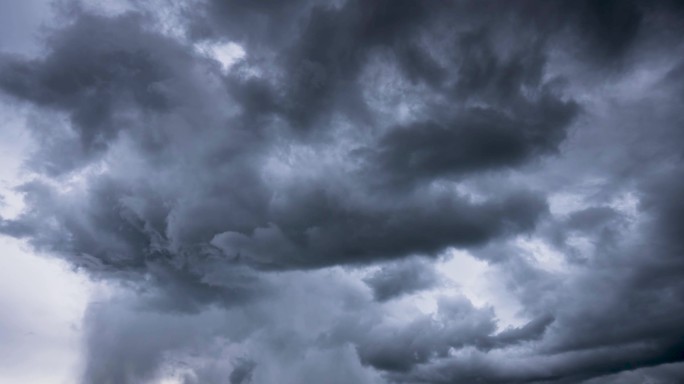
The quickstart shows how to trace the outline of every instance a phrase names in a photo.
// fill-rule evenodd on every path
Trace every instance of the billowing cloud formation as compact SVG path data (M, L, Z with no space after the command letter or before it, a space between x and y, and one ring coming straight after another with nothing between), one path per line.
M72 213L57 214L43 211L65 204L63 195L55 196L46 185L27 186L24 191L38 200L16 226L33 227L42 239L38 242L49 249L89 255L108 264L133 264L162 253L177 254L186 248L216 246L229 256L241 254L246 261L276 268L333 265L340 261L368 262L373 259L399 257L413 253L433 253L452 245L477 245L491 238L529 230L545 209L543 199L527 191L513 191L477 203L456 192L430 190L429 184L406 191L391 191L375 183L377 179L399 177L438 179L441 173L422 168L461 167L472 162L489 169L516 164L537 152L556 147L560 139L546 140L506 119L483 117L481 122L465 122L442 128L448 141L464 144L472 152L435 146L429 136L436 134L426 127L427 142L405 136L425 129L388 127L379 123L356 127L343 122L321 121L321 136L341 124L351 137L347 147L339 148L332 137L301 137L295 132L302 127L295 119L265 121L265 111L255 110L233 86L235 81L268 81L234 79L239 73L224 77L212 61L188 51L189 47L144 29L138 17L130 15L107 19L84 15L53 38L56 42L45 57L31 61L7 60L2 81L7 92L46 107L67 119L64 135L51 139L52 127L44 127L47 154L36 158L36 167L61 176L65 172L98 172L85 180L87 211L78 221L91 221L85 226L67 224ZM564 131L572 108L555 117L557 108L565 109L563 102L530 117L542 121L539 133ZM376 140L380 152L367 148L369 138L353 138L372 128L389 132ZM40 228L48 215L61 223L54 239L46 239L50 229ZM310 161L307 157L323 157L321 169L312 169L302 176L296 170ZM341 166L329 158L333 156L358 157L358 163ZM424 156L404 147L410 143L438 152ZM418 164L394 164L400 150ZM498 146L522 146L500 159ZM278 84L288 101L299 96L288 91L293 85ZM445 153L454 151L473 158L466 161ZM473 114L504 114L478 107ZM62 229L69 228L71 240L64 244ZM133 162L122 169L121 157ZM212 168L212 176L198 173ZM353 92L363 105L359 90ZM415 226L431 229L415 232ZM63 156L72 147L78 151Z
M100 13L72 4L46 35L43 53L29 58L7 53L0 55L0 89L6 102L31 108L29 127L37 148L26 160L25 208L17 217L0 218L0 231L64 259L100 279L124 286L121 293L91 306L86 321L88 341L83 383L152 383L170 375L185 383L328 383L573 382L640 377L675 383L682 373L683 253L682 163L683 9L674 2L605 1L496 3L461 1L292 1L189 0L186 4L157 10L140 5L118 14ZM441 267L455 248L486 263L480 289L466 287ZM504 323L502 301L511 302L516 323Z

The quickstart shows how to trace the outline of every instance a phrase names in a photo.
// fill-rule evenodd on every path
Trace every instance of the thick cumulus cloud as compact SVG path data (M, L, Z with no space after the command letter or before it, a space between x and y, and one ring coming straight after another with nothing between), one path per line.
M361 85L356 81L374 45L360 50L357 68L348 74L324 74L326 85L295 84L297 76L250 76L243 72L263 69L247 60L226 76L214 62L193 51L190 42L180 42L145 28L142 16L128 14L112 18L82 15L52 36L47 54L34 60L4 59L2 83L5 92L44 108L65 125L42 123L34 128L45 148L32 159L33 168L58 179L80 174L82 185L77 205L88 205L75 221L77 208L69 207L67 212L50 212L77 193L51 193L47 184L24 186L24 192L36 201L25 215L8 226L35 232L34 243L51 250L94 257L101 262L133 266L166 253L172 258L188 249L216 247L229 257L241 254L243 262L274 268L333 265L339 262L367 262L374 259L400 257L414 253L433 254L451 245L470 246L530 229L545 210L543 198L528 191L510 191L478 203L457 192L430 189L430 184L464 167L495 169L514 165L557 147L575 108L547 92L538 78L529 85L541 95L511 95L521 101L520 112L531 126L504 118L507 111L495 105L461 112L484 116L438 128L403 128L381 123L381 117L363 99ZM281 53L288 60L274 59L272 72L291 73L290 62L325 66L338 65L335 51L327 63L307 56L321 54L319 46L332 46L306 27L295 49L287 45ZM330 114L309 102L338 96L354 101L372 119L363 124L357 113L330 99ZM375 182L381 178L418 180L411 191L390 191ZM307 106L306 110L319 114L315 127L293 115L283 100ZM48 239L45 217L53 217L59 224L53 239ZM298 168L309 166L309 157L323 157L321 167L299 173ZM468 151L432 145L434 141L461 143ZM342 12L347 14L346 8L312 11L310 23L319 23L318 12ZM348 44L353 50L373 36L354 37ZM359 157L355 164L337 164L335 156ZM385 32L368 31L378 35L378 46L391 45ZM282 97L269 103L263 100L268 89ZM346 145L337 145L338 134L349 133ZM300 136L297 132L311 125L312 137ZM366 137L372 131L387 132L376 139ZM497 153L508 144L514 148L510 154ZM508 65L496 66L489 71L509 71ZM302 95L324 87L326 94ZM401 31L404 22L386 20ZM410 165L396 158L406 151ZM510 82L521 82L528 76L515 76L503 86ZM336 33L344 35L350 30L342 24ZM59 231L65 229L71 234L66 242ZM274 115L262 109L273 104ZM484 60L497 61L491 51ZM453 103L457 100L447 92L444 96ZM376 140L377 151L366 146ZM412 131L426 139L411 138ZM416 226L431 228L416 232Z
M141 383L173 378L184 383L436 383L467 382L502 383L654 380L667 383L681 379L684 297L682 171L684 77L683 48L684 12L676 2L604 1L499 3L462 1L277 1L191 0L181 6L153 9L141 4L118 14L93 12L73 3L45 34L44 49L32 57L0 54L0 89L8 105L26 109L35 149L25 160L26 182L16 188L24 197L24 211L12 218L0 218L0 230L121 288L121 292L91 305L85 320L87 341L83 383ZM481 277L488 290L464 288L444 265L454 248L483 261L488 272ZM503 321L501 300L516 306L514 323Z

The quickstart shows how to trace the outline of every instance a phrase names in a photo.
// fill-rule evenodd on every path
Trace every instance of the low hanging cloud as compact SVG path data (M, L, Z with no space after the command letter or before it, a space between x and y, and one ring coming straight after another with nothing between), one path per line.
M682 231L682 115L684 11L676 2L608 1L487 3L470 1L281 1L192 0L176 5L130 5L122 12L98 12L77 2L61 2L36 56L0 53L0 93L8 106L27 111L27 129L35 145L24 161L25 182L15 188L25 201L18 216L0 218L0 233L26 240L34 249L63 259L97 279L119 287L118 294L91 305L85 320L86 347L82 383L153 383L172 376L184 383L447 383L459 381L491 383L580 382L642 378L674 383L681 379L683 294ZM486 271L472 288L452 279L470 272L442 270L454 249L481 260ZM215 55L214 47L232 47L233 56Z

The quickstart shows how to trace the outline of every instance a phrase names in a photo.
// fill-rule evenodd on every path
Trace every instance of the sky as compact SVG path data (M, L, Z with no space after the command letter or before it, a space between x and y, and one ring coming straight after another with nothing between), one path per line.
M676 0L481 1L351 0L205 0L165 1L27 0L0 4L0 384L285 384L606 383L684 383L684 54L684 6Z

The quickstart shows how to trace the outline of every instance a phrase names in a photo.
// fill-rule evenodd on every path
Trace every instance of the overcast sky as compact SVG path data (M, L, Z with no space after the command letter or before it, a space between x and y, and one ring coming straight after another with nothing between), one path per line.
M301 0L71 1L0 1L0 384L196 384L587 383L684 383L684 6L676 0L527 1Z

